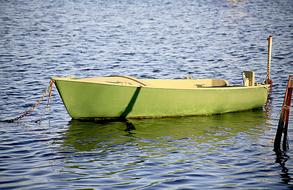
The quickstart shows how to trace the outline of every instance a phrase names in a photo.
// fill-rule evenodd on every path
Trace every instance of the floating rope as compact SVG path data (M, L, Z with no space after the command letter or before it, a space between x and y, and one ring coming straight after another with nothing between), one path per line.
M20 120L35 110L40 104L42 102L46 96L48 96L47 107L49 106L51 95L52 97L52 92L53 88L54 80L51 79L50 82L49 86L40 98L28 109L19 116L12 119L6 120L3 122L7 122L12 123Z

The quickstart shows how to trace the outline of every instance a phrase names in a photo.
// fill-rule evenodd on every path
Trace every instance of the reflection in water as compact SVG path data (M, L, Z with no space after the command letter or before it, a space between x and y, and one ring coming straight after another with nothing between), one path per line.
M290 182L292 178L290 177L288 168L286 167L286 163L289 158L289 156L284 152L276 152L276 163L279 163L280 164L282 173L280 174L281 176L282 181L286 184L290 184L288 183Z
M125 121L126 127L125 131L129 133L129 134L133 134L134 133L130 132L136 129L132 122L131 122L127 120Z
M209 116L184 117L180 118L147 119L141 120L129 120L124 122L116 121L103 122L101 123L72 120L69 125L69 131L65 134L64 147L71 147L78 151L87 151L100 148L104 149L106 143L109 147L111 145L124 144L129 142L133 142L137 143L137 146L148 146L149 144L163 146L171 141L184 140L191 141L198 144L201 143L217 142L227 140L241 132L247 134L253 138L257 138L258 134L260 134L265 124L265 114L261 111L251 111L247 112L243 112L219 115Z
M99 185L111 187L126 184L127 188L140 187L150 187L154 189L162 188L169 189L175 185L186 188L186 184L193 189L200 189L202 180L205 184L214 184L212 189L217 189L226 185L242 187L247 186L246 179L256 179L260 176L267 176L272 175L273 170L263 170L264 167L271 166L271 162L265 162L258 158L263 152L257 144L266 130L266 115L262 110L219 115L190 117L155 119L131 120L122 122L116 121L111 121L99 123L72 120L69 125L68 130L64 135L60 153L65 157L63 173L70 174L72 181L82 178L82 174L88 174L87 178L92 178L91 182ZM70 156L66 153L70 151Z

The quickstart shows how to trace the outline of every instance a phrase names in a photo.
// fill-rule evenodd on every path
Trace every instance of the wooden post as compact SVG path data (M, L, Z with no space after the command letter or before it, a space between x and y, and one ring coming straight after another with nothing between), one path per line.
M274 147L274 151L278 153L282 152L281 151L281 145L282 133L283 135L283 140L282 147L283 151L287 151L289 147L288 143L288 139L287 136L289 119L291 102L292 98L293 84L293 75L289 75L288 80L287 86L286 90L282 107L279 121L277 131L275 138Z
M291 102L292 98L293 82L293 76L289 76L288 84L287 89L287 95L285 104L284 113L285 111L284 122L284 128L283 145L283 150L285 151L290 148L289 147L287 135L289 121L290 111Z
M267 73L266 84L268 84L272 85L272 81L270 77L270 72L271 62L272 46L272 36L270 35L267 40L268 40L268 56L267 69Z

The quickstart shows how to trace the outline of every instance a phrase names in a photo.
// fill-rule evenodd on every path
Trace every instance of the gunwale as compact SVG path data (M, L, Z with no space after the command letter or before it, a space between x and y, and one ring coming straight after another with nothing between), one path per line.
M79 83L97 84L102 85L116 86L125 87L132 87L136 88L138 87L147 88L151 88L168 90L215 90L220 89L224 90L225 89L229 90L236 89L241 89L245 88L249 89L258 88L268 88L271 86L268 84L259 84L252 86L243 86L239 85L227 86L213 86L193 87L183 87L185 88L179 87L165 87L163 86L161 87L149 85L144 86L140 85L136 85L124 84L122 85L118 83L111 83L103 81L94 81L84 80L87 79L92 79L99 78L101 77L88 78L84 78L78 79L80 78L60 77L52 77L52 80L57 81L65 81ZM145 82L154 81L152 82L159 81L167 81L165 82L176 81L180 82L183 81L195 82L198 80L208 80L206 79L140 79L140 81ZM217 79L207 79L210 80L219 80Z

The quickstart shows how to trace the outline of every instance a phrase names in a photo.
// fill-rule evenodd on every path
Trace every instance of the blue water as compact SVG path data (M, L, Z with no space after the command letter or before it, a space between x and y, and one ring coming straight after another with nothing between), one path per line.
M266 76L267 36L273 35L272 79L274 83L271 101L263 110L203 117L195 117L164 119L133 120L130 127L124 122L112 122L98 123L71 121L55 89L49 109L45 107L45 102L32 114L15 123L0 122L0 189L248 189L293 189L293 160L292 149L287 152L289 158L280 164L276 160L276 156L273 150L273 142L288 75L293 73L293 0L220 0L216 1L208 0L135 0L81 1L77 0L47 1L0 0L0 120L6 120L17 116L31 106L42 94L48 85L51 76L71 76L84 77L119 74L143 78L182 78L190 75L196 78L225 78L232 84L240 84L242 79L241 70L255 70L257 82L262 82ZM289 128L289 138L293 136L292 113ZM289 139L289 144L293 145L293 141Z

